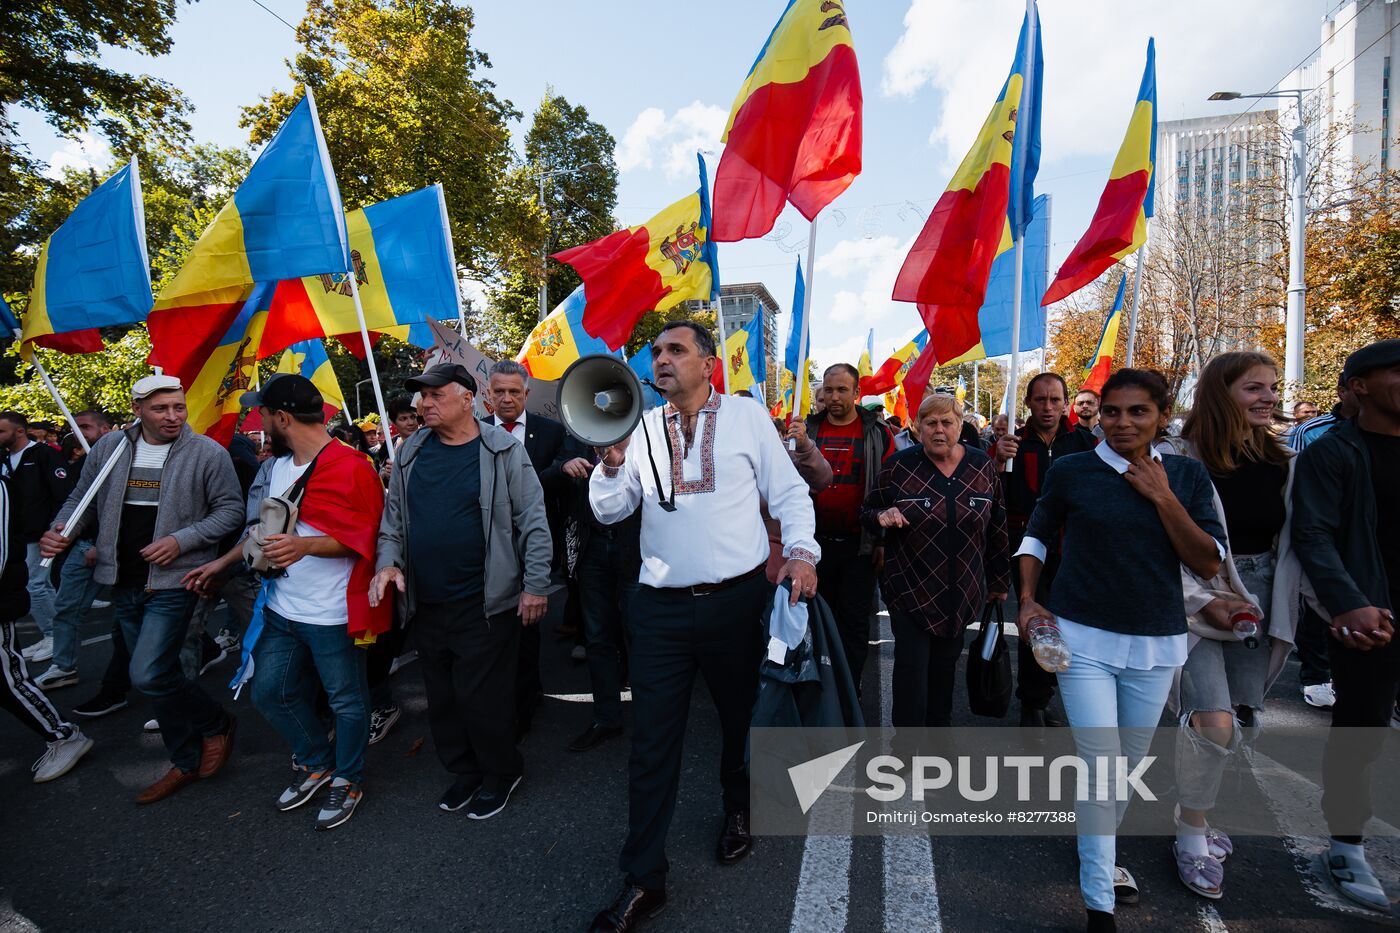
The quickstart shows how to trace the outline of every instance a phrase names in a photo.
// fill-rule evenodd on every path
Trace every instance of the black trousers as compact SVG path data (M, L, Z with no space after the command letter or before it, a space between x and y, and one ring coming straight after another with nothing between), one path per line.
M1025 642L1018 639L1017 678L1016 696L1023 709L1045 710L1049 706L1054 696L1057 683L1055 674L1044 670L1036 661L1032 652ZM1035 600L1044 606L1049 595L1051 586L1060 565L1061 557L1058 552L1049 552L1039 579ZM1010 537L1010 548L1012 555L1019 549L1024 535L1024 530L1012 530ZM1019 603L1019 559L1013 557L1011 575Z
M832 609L853 681L859 689L864 666L869 653L870 627L877 577L871 555L859 555L860 537L858 533L848 538L817 538L822 554L817 569L820 595Z
M1303 687L1326 683L1332 680L1328 643L1330 639L1328 623L1305 603L1295 638L1295 645L1300 663L1300 682Z
M527 730L540 703L543 690L540 672L541 642L540 623L521 628L517 655L514 694L517 719Z
M1383 647L1360 652L1333 639L1329 646L1336 702L1332 710L1332 727L1324 753L1322 809L1332 835L1344 842L1360 843L1362 826L1371 815L1372 768L1390 731L1389 725L1400 687L1400 641L1393 640ZM1393 791L1396 775L1390 775L1380 787L1382 792Z
M921 619L890 609L890 618L895 644L892 683L891 723L897 731L909 730L914 733L926 727L950 727L956 667L965 645L962 632L954 637L939 637L929 633ZM902 748L916 743L897 741Z
M745 755L750 718L757 694L763 638L760 620L764 602L772 593L765 577L759 574L723 590L705 595L694 595L687 589L661 589L643 585L629 603L627 615L631 638L633 740L629 762L629 829L619 862L630 883L653 889L664 888L668 864L665 854L665 838L674 815L682 762L683 741L696 672L702 675L720 718L722 749L719 772L725 812L748 809L749 789Z
M0 609L0 707L10 712L26 727L49 742L73 736L75 728L65 720L30 676L16 640L14 613Z
M464 777L480 777L487 791L502 791L522 772L522 760L515 744L514 688L522 624L514 611L486 617L480 597L457 602L419 605L413 623L428 703L429 724L440 760L449 772Z
M406 631L396 623L387 631L379 635L375 642L366 649L366 669L372 709L380 709L394 705L392 691L388 681L393 662L401 653L406 640Z

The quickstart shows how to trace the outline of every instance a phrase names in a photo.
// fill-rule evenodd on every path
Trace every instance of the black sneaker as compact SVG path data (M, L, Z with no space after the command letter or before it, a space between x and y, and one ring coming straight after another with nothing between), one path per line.
M103 690L91 699L81 704L72 707L71 712L75 715L87 718L98 718L125 708L128 704L125 694L114 691Z
M467 816L474 820L483 820L491 818L501 812L505 807L513 790L517 788L524 776L517 776L504 791L488 791L483 788L473 796L467 809Z
M371 710L368 745L373 745L383 740L401 716L401 710L396 704Z
M328 830L341 825L349 819L363 798L363 792L358 784L347 781L343 783L333 783L329 792L316 818L315 830Z
M294 772L293 778L278 798L276 805L279 810L285 812L301 806L311 799L319 789L333 779L331 770L313 771L298 768Z
M443 795L439 803L440 809L450 812L455 812L466 806L481 787L482 781L481 776L464 776L458 778Z

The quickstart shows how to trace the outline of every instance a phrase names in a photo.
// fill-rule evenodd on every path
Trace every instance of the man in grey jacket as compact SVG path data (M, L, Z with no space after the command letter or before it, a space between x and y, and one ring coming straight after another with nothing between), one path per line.
M477 420L472 409L477 383L465 366L443 363L404 383L406 391L421 392L425 427L403 442L388 486L378 543L377 572L369 593L374 606L394 588L403 596L402 618L412 620L428 699L430 725L441 762L457 777L438 805L451 812L467 806L469 818L482 820L501 812L523 775L522 759L515 745L515 684L521 627L537 623L547 608L552 548L542 489L523 447L503 429Z
M182 586L184 574L216 557L221 538L242 526L244 504L229 454L215 440L195 434L188 425L184 391L175 377L160 375L141 378L131 388L137 422L132 428L103 436L86 459L78 484L39 543L44 556L60 555L95 520L98 524L96 582L111 585L114 614L131 656L130 678L138 691L150 698L173 767L135 798L138 803L154 803L199 778L212 777L228 761L236 720L184 674L178 657L197 597ZM71 522L75 508L107 461L117 461L87 511Z

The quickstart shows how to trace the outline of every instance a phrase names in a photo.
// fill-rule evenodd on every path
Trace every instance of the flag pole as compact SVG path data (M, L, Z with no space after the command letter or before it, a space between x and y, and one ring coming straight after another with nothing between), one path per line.
M1030 219L1020 217L1020 205L1013 205L1013 217L1018 220L1013 229L1014 245L1014 273L1011 370L1008 395L1008 436L1014 434L1016 427L1014 405L1010 400L1018 381L1020 353L1024 256L1024 229L1019 221ZM1037 41L1036 31L1037 21L1035 0L1026 0L1027 33L1026 54L1030 64L1026 69L1019 99L1023 102L1033 99ZM1012 165L1018 166L1024 174L1024 158L1028 141L1018 124L1014 135ZM1004 466L1004 472L1011 472L1014 461L1008 461ZM1023 156L1019 161L1016 157L1017 151Z
M467 339L467 329L462 296L458 279L454 245L452 241L450 225L446 207L444 189L440 182L434 185L437 192L443 233L449 262L449 270L454 289L459 327L459 332L463 340Z
M808 372L810 365L810 335L811 307L815 269L814 257L817 230L820 214L810 222L807 250L806 280L804 286L803 315L800 342L801 358L799 364L802 371L799 378L803 381L795 385L794 411L800 407L803 393L809 391L810 379Z
M358 321L360 333L365 350L365 356L378 410L381 418L381 430L386 433L392 423L388 417L387 411L370 340L365 316L357 283L357 274L352 264L347 274ZM393 446L386 437L385 446L389 462L393 462L395 458Z
M90 446L81 431L73 414L65 402L40 361L37 352L31 349L27 362L35 368L51 397L59 408L85 453L90 452ZM17 341L22 341L22 332L18 330L12 330L12 336Z
M722 394L728 395L730 379L727 352L727 332L724 321L721 295L716 294L713 303L716 312L719 343L719 359L722 370L721 377Z
M1134 358L1139 305L1141 289L1142 274L1145 256L1148 248L1151 228L1149 219L1146 226L1145 238L1142 246L1137 253L1134 277L1134 286L1133 301L1130 313L1127 345L1125 355L1124 366L1131 368L1134 364Z

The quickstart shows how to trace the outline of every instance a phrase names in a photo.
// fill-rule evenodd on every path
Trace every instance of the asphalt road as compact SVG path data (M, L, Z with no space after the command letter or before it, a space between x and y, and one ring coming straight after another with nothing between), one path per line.
M379 930L578 931L618 891L617 853L626 827L626 737L585 754L570 754L565 744L590 721L586 669L567 658L571 642L556 639L557 605L544 624L546 702L524 744L526 779L504 814L483 823L437 810L436 801L449 782L432 750L419 671L412 663L396 674L394 687L404 715L389 738L369 751L364 805L350 822L333 832L315 833L311 807L282 814L271 805L288 777L288 750L245 698L231 705L241 719L235 755L223 773L150 807L136 806L130 798L167 767L158 737L140 732L150 710L139 698L121 712L83 725L98 745L72 773L50 785L32 785L29 768L43 746L9 717L0 720L0 931ZM711 855L719 821L718 727L703 686L698 685L687 738L679 809L667 845L672 867L667 910L646 929L683 931L1072 930L1084 926L1072 838L958 837L763 838L736 867L719 867ZM1123 838L1118 852L1142 885L1142 904L1117 911L1122 930L1349 931L1395 927L1397 922L1344 906L1316 868L1320 839L1242 838L1227 866L1225 898L1212 904L1188 892L1176 878L1166 838ZM880 723L893 645L882 615L864 685L867 722ZM1273 691L1267 716L1282 721L1325 721L1325 715L1301 704L1293 663ZM82 649L82 684L52 693L60 708L88 699L107 660L109 644L99 639ZM1371 845L1372 859L1393 896L1400 895L1400 844L1389 838ZM205 675L204 685L222 699L234 665L228 662ZM83 638L100 639L108 632L108 612L93 612ZM955 725L974 724L960 682ZM21 641L36 637L26 622Z

